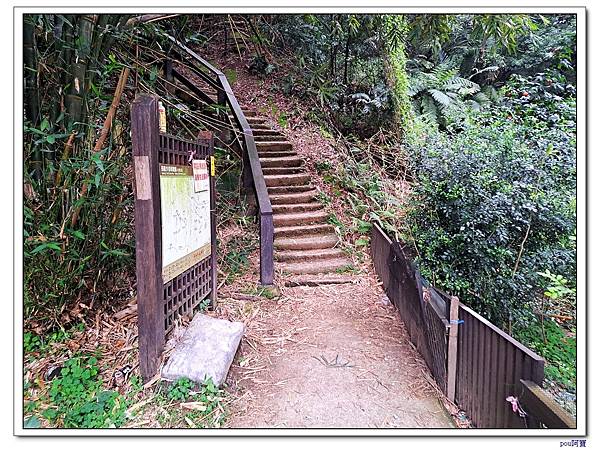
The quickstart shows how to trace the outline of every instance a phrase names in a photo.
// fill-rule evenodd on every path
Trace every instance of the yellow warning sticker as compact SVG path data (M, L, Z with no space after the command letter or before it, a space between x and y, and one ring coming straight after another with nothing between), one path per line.
M214 178L216 170L215 169L215 157L213 156L210 157L211 165L211 176L213 176Z

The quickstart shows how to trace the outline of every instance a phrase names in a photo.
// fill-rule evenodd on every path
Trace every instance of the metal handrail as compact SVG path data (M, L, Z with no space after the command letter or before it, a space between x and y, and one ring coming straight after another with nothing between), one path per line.
M271 203L269 197L252 130L233 92L225 75L181 42L169 35L165 34L172 42L210 72L217 78L217 91L218 103L227 103L232 111L234 119L244 135L244 146L247 154L257 201L260 219L260 280L262 285L273 285L274 272L273 255L273 248L274 230Z

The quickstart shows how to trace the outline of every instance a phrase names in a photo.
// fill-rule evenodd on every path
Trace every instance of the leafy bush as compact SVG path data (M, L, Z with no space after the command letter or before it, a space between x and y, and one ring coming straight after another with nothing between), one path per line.
M411 71L410 85L408 93L412 100L414 109L423 119L444 129L449 129L453 118L470 108L477 110L491 102L491 98L495 92L493 88L486 89L489 93L483 92L478 84L466 78L460 77L456 58L448 58L436 66L424 60L416 60L412 62L418 66Z
M60 171L62 182L57 186L52 186L48 179L54 180L56 172L49 168L43 179L37 182L29 178L28 183L36 193L25 199L24 210L24 264L25 316L51 325L63 305L77 298L82 292L115 280L115 271L131 267L134 246L130 204L133 200L128 196L129 182L126 169L131 161L124 155L111 154L112 143L107 149L95 154L88 151L81 157L72 157L61 162ZM81 213L76 226L71 226L71 213L76 206L81 206ZM77 194L85 183L89 183L88 194L75 201L71 197Z
M512 319L522 323L530 318L526 312L539 295L540 277L537 272L550 271L570 279L575 277L575 250L569 237L575 233L575 160L573 87L563 86L560 80L547 74L528 79L517 79L507 87L505 102L468 119L462 132L452 136L432 132L411 148L416 179L412 208L408 218L410 235L414 236L420 267L425 276L438 286L457 295L484 315L500 324L508 324ZM559 96L557 92L565 92L565 97Z

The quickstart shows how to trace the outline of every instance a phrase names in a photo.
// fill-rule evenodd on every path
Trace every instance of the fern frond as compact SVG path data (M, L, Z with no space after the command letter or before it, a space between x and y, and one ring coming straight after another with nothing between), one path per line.
M442 108L448 107L452 101L452 98L447 95L447 94L439 90L435 89L428 89L428 91L431 95L431 96L437 103L441 105Z
M438 123L438 109L433 99L428 96L424 96L421 100L421 115L428 117L432 120Z

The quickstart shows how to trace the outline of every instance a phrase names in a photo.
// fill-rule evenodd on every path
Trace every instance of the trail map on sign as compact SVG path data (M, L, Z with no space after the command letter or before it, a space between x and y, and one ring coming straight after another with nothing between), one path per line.
M161 214L162 226L162 265L163 281L165 282L184 272L198 262L210 255L211 234L210 215L210 189L195 193L194 180L192 173L192 167L186 166L160 164L160 173Z

